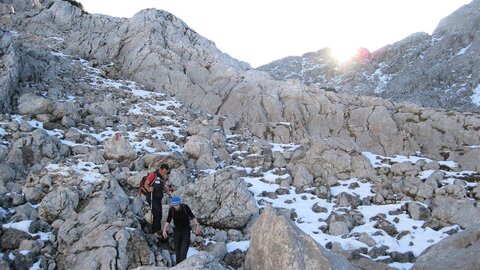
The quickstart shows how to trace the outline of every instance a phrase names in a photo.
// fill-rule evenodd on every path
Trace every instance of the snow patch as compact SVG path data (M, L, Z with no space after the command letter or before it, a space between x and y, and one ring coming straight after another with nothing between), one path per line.
M299 147L301 146L292 143L286 144L270 143L270 144L272 148L272 152L278 152L293 151Z
M386 157L381 155L370 153L372 152L370 152L365 151L361 154L369 160L371 164L374 168L385 167L390 168L391 166L390 162L391 163L401 163L407 161L411 162L413 164L417 163L418 161L423 160L427 162L427 163L432 162L434 161L432 160L427 158L416 156L407 156L397 155L393 157ZM444 162L446 166L454 166L454 165L458 166L459 165L454 162L446 162L448 161Z
M480 83L473 91L473 95L470 96L470 98L472 101L476 106L480 106Z
M387 74L383 73L383 69L388 66L384 63L380 63L379 68L377 68L377 69L370 78L371 80L372 78L378 82L377 86L374 90L375 93L381 93L386 90L385 89L386 86L392 78L393 77L391 74Z
M463 55L468 49L472 44L471 42L467 47L461 49L457 54L457 56Z
M355 195L362 199L369 197L373 197L375 194L371 191L372 187L371 183L359 181L358 179L354 178L347 180L339 181L340 185L341 186L337 186L331 187L331 195L336 196L343 192L350 194L355 196ZM354 183L358 184L358 187L354 188L352 188L352 187Z
M232 242L227 243L227 250L229 253L234 251L238 249L244 252L248 250L250 243L250 241L240 241L236 242L232 241Z
M33 234L28 231L30 230L28 230L32 222L32 220L23 220L25 221L16 222L12 222L5 224L2 225L3 228L11 228L19 230L27 233L33 236L39 236L39 239L45 241L49 240L49 236L51 233L40 232L38 233Z

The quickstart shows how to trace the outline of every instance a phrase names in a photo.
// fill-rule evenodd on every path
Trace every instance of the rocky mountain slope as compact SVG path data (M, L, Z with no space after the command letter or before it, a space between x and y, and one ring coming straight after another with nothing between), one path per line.
M23 1L13 1L17 13L9 14L6 5L0 3L0 94L2 98L0 122L0 265L3 269L133 269L141 266L162 269L174 265L171 245L149 235L148 208L136 188L141 177L162 163L172 165L171 182L179 188L176 192L190 205L204 228L204 236L192 236L192 256L173 269L259 269L273 264L290 269L310 265L332 265L347 269L410 269L418 258L419 267L435 267L439 249L425 250L436 243L451 247L466 265L478 265L460 234L464 230L478 233L480 189L478 185L480 166L480 118L478 114L429 109L406 103L396 103L378 98L338 94L294 81L281 82L273 79L268 73L251 69L249 65L231 58L170 13L151 9L142 11L129 19L87 14L76 1L55 0L32 7ZM271 259L263 265L252 256L258 252ZM269 239L288 244L276 246L264 245ZM279 260L286 253L297 260Z
M275 78L281 80L298 79L307 84L313 84L325 89L358 95L368 95L382 97L396 102L407 101L424 107L439 108L468 112L480 112L479 64L477 55L480 49L480 15L478 11L480 7L480 1L474 0L469 4L462 7L441 21L431 36L425 33L416 33L400 41L382 48L370 54L364 51L359 51L357 57L347 62L336 61L330 54L328 49L323 49L316 52L307 53L299 57L287 57L257 68L268 72Z

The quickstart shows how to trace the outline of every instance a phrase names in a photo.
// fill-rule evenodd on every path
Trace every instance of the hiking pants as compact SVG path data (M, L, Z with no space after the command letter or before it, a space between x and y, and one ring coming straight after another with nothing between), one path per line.
M149 196L147 196L147 201L151 207L151 212L153 216L152 227L152 229L151 233L153 234L158 231L162 231L161 225L162 217L162 206L161 199L152 198Z
M176 256L176 264L178 264L182 261L186 259L190 243L190 228L186 228L188 229L174 229L174 234L173 236L174 240L174 244Z

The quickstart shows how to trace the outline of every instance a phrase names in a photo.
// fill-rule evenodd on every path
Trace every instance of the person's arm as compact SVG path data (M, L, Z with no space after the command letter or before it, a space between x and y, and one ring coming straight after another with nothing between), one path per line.
M168 234L167 236L167 230L172 219L172 208L170 208L168 214L167 219L164 226L162 234L164 238L167 238Z
M167 238L168 234L167 236L167 230L170 223L169 222L165 222L165 223L162 234L164 238Z
M170 183L171 184L165 185L165 191L169 194L167 195L171 195L176 189L176 186Z
M150 173L147 177L146 181L145 182L144 187L148 192L152 192L154 188L151 185L151 184L155 179L155 175L154 173Z
M168 176L164 176L166 177L162 177L163 186L164 192L168 194L169 195L171 195L176 189L175 185L171 184Z
M197 219L194 215L189 206L187 205L185 205L186 209L186 211L190 219L194 224L194 230L197 235L199 235L203 232L201 232L201 228L199 223Z
M197 219L198 218L196 218L192 219L192 220L195 225L194 230L197 235L201 235L202 233L200 225Z

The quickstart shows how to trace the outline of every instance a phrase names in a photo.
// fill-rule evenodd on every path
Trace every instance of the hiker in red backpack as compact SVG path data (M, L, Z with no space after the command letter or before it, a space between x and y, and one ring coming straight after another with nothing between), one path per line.
M169 210L167 219L163 229L163 236L167 239L167 230L173 218L174 226L174 236L173 234L175 252L176 256L176 264L178 264L186 258L190 243L190 230L191 232L190 220L194 222L195 227L194 232L198 235L202 234L201 230L200 225L198 221L192 212L189 206L181 203L180 197L174 196L171 200L171 206Z
M145 182L144 187L147 192L146 197L147 202L151 207L151 212L153 216L151 233L157 237L161 237L162 204L163 193L167 192L171 193L172 192L166 184L168 180L169 166L166 164L162 164L159 170L149 173Z

